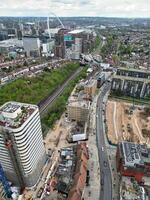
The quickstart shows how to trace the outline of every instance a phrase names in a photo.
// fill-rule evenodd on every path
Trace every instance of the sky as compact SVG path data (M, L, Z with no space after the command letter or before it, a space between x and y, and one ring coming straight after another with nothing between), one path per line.
M0 16L52 16L51 12L55 13L58 16L91 16L122 17L150 17L150 0L0 0Z

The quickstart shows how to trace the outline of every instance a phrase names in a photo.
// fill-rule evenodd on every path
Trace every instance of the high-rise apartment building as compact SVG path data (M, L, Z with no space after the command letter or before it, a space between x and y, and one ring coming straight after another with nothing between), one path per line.
M30 187L35 185L38 180L42 170L44 164L46 159L44 146L43 142L41 125L39 111L38 107L34 105L15 102L9 102L0 107L0 162L3 168L8 179L13 182L13 183L22 187Z

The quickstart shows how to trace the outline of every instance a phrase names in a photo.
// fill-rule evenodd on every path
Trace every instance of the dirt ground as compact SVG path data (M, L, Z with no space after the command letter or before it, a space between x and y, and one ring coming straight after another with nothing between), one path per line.
M54 150L58 150L64 147L71 146L67 141L66 138L70 129L71 129L71 123L68 121L66 119L64 115L62 115L61 119L58 121L57 121L53 130L50 129L45 139L44 138L44 142L46 150L48 150L50 148Z
M44 166L43 171L43 175L38 184L35 190L33 191L29 191L31 190L24 191L24 195L23 199L25 200L29 200L31 197L32 195L33 199L35 199L38 191L41 187L45 187L44 186L45 179L52 165L52 163L54 163L59 156L59 152L58 152L61 148L70 146L73 144L68 144L68 141L67 143L66 138L68 134L68 132L71 127L71 123L68 121L66 121L66 119L64 115L62 115L61 119L58 121L57 121L53 130L51 128L49 131L45 139L44 138L44 143L46 151L47 154L49 149L51 149L51 152L53 152L53 156L51 158L51 162L48 163L48 165ZM55 196L57 197L60 195L56 193ZM60 199L58 198L52 198L55 199ZM51 197L47 198L50 199L50 198Z
M133 105L129 103L122 101L109 100L107 104L106 111L106 118L108 129L108 134L109 140L116 144L120 141L125 140L133 142L141 143L142 144L146 144L150 147L150 107L146 107L138 106L136 105L133 109Z

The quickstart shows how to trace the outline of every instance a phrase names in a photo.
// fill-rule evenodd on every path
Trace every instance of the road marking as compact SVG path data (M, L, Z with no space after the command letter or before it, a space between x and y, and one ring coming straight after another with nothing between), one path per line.
M117 129L116 122L115 118L116 120L116 102L113 102L114 104L113 117L114 129L116 137L117 141L118 139L118 134Z

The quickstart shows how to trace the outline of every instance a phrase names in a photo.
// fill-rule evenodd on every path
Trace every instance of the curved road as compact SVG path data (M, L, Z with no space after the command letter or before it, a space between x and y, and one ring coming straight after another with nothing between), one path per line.
M105 130L103 116L103 104L104 98L107 93L110 89L110 83L105 83L102 87L101 92L98 98L97 104L96 115L96 127L97 145L98 149L100 166L101 178L101 183L100 181L101 187L100 196L100 200L112 200L112 185L111 172L110 170L108 158L107 151L105 143L105 137L104 139Z

